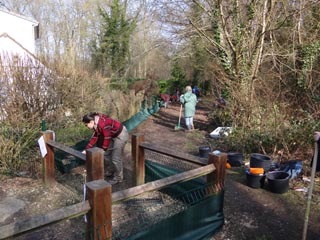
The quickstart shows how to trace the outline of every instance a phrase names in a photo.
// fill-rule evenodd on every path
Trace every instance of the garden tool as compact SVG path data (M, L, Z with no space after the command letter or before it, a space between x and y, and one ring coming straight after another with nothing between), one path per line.
M181 123L182 109L183 108L181 103L180 110L178 123L177 127L176 125L174 129L176 131L184 129L182 127L181 129L180 123Z

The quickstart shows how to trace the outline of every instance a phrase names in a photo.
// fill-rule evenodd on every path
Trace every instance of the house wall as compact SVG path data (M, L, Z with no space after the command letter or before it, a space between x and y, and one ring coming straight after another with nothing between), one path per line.
M34 27L39 25L37 22L25 17L9 12L0 9L0 35L5 34L9 35L16 42L23 46L23 48L30 52L30 53L35 54L35 38ZM0 51L11 51L19 53L22 51L22 47L17 47L17 44L10 43L10 39L6 37L1 37L4 39L0 43L1 43L0 47Z

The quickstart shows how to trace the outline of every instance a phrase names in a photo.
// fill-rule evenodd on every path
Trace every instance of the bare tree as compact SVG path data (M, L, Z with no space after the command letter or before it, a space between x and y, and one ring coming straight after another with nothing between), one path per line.
M158 19L157 9L157 5L151 2L147 1L141 1L140 14L140 18L138 19L136 31L132 34L130 69L129 75L137 77L144 78L149 74L154 74L161 78L167 78L170 71L170 64L169 57L172 49L171 44L163 35L162 26Z

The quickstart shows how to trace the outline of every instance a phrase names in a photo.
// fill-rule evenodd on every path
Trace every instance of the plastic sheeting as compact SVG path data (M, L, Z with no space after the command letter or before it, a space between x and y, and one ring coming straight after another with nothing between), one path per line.
M279 170L282 171L287 172L289 174L289 178L292 179L296 178L301 174L302 170L302 160L290 160L284 163L280 164L280 166Z
M157 102L156 98L153 98L153 102L151 107L149 108L145 106L145 100L141 105L140 111L131 117L127 120L123 122L122 122L124 126L126 126L128 132L130 132L148 118L149 116L158 112L160 108L159 105L158 100Z

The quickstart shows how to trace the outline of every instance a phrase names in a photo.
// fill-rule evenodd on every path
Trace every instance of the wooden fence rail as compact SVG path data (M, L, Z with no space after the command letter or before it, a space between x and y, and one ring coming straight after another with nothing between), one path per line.
M141 142L143 143L140 143L140 147L146 150L148 150L162 154L168 156L173 157L178 160L182 160L188 162L202 166L206 165L207 163L207 161L202 161L197 157L189 154L178 152L175 150L170 149L160 146L155 145L150 143L145 142Z
M2 239L19 234L20 233L26 232L30 230L45 226L62 220L67 219L73 218L88 213L91 208L88 200L80 203L70 206L65 207L55 210L43 215L34 216L29 218L25 220L19 221L0 227L0 239Z
M225 174L226 173L225 168L227 160L227 153L221 153L217 155L212 153L208 153L208 159L205 161L201 160L193 155L181 153L173 150L152 144L144 142L144 135L140 134L136 134L132 136L132 152L133 168L136 175L135 177L136 185L144 184L145 176L145 150L149 150L155 152L168 156L173 157L178 160L180 160L195 164L201 166L212 165L215 167L215 171L208 175L207 176L207 182L214 183L217 191L223 190Z
M86 214L88 219L87 232L91 232L85 237L88 239L112 239L112 205L145 193L151 191L155 191L173 184L186 181L203 176L207 175L207 182L214 183L217 191L221 190L224 184L225 170L227 155L223 153L218 155L209 153L208 161L204 162L193 156L186 154L177 153L172 150L150 144L144 142L144 134L136 134L132 136L132 157L136 179L137 186L113 193L111 185L106 181L104 181L104 157L103 150L98 148L88 149L85 155L75 150L54 141L54 134L51 130L43 133L46 144L47 154L43 160L43 182L46 184L55 184L54 171L54 148L61 150L85 161L88 182L86 184L86 201L70 206L54 210L46 214L36 216L0 227L0 240L12 236L57 222ZM170 156L181 160L191 162L200 165L201 167L148 183L144 183L144 163L145 149Z
M112 202L115 203L132 198L145 193L157 190L161 190L160 189L176 183L188 181L208 174L214 171L215 169L214 165L210 165L202 167L192 170L188 171L171 176L158 180L134 187L113 193L112 196Z

